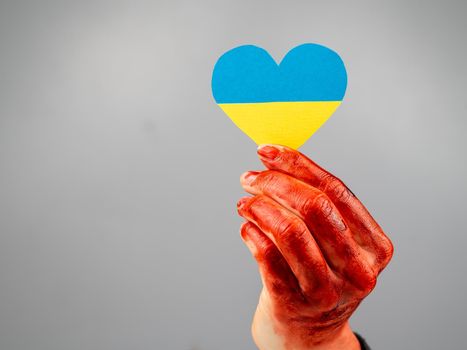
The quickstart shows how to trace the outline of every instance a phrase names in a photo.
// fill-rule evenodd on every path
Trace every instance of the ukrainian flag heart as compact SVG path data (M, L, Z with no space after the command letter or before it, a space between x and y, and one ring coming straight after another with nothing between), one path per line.
M258 144L274 143L288 146L297 149L322 126L342 102L347 84L347 75L343 62L337 53L326 47L316 44L304 44L291 49L278 66L273 59L264 49L251 45L240 46L223 54L216 63L212 77L212 90L215 101L240 129Z

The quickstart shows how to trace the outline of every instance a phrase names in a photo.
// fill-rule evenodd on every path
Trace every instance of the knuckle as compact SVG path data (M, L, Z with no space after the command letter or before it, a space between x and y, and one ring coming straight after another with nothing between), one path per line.
M377 282L377 277L376 273L372 272L369 272L365 277L361 287L360 289L364 295L368 295L375 287Z
M361 295L363 297L367 295L375 288L377 281L377 273L373 267L369 263L365 261L360 263L362 263L360 272L352 276L352 280L351 282Z
M276 231L278 236L283 240L300 239L306 234L306 229L302 223L298 219L292 218L287 217L277 221L276 224Z
M380 271L389 263L393 256L394 252L394 247L392 242L379 226L375 223L374 228L369 232L372 232L375 238L373 240L370 246L374 252L376 265L378 266Z
M333 177L328 181L328 183L326 187L326 191L331 194L337 200L344 202L348 201L352 196L352 192L349 189L340 179Z
M257 195L248 199L248 200L244 206L246 210L250 211L254 211L261 207L262 207L265 205L267 205L266 200L266 198L262 195Z
M347 228L346 224L339 213L331 199L324 193L321 193L314 197L306 200L304 206L304 215L307 220L316 220L316 222L321 222L325 221L330 223L341 231L345 231Z
M261 181L261 187L266 188L274 188L277 184L278 180L277 173L276 171L267 170L267 171L262 172L259 176L257 181Z
M300 166L301 166L302 161L302 157L300 153L296 151L293 151L285 149L284 150L281 154L281 159L282 161L287 163L290 167L294 169Z
M383 268L389 263L393 256L394 252L394 247L390 239L386 237L385 238L379 245L379 248L378 255L381 261L382 268Z
M319 213L320 216L324 216L326 218L332 215L333 209L332 203L328 196L324 193L321 193L312 198L307 199L305 203L305 209L307 213Z
M317 187L324 191L328 188L330 183L335 179L336 179L334 176L328 173L324 172L323 171L320 177L320 180Z
M330 195L333 199L344 202L348 201L354 195L350 189L344 184L342 180L330 174L325 174L320 182L319 187L322 191Z

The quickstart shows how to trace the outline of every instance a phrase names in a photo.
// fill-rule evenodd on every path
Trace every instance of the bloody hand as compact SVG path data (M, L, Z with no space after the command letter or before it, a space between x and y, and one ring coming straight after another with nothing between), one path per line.
M237 205L239 214L248 221L241 226L241 236L257 261L263 283L263 289L252 326L252 333L258 347L263 350L359 349L359 345L348 324L348 320L363 298L373 290L378 275L390 261L393 253L393 245L366 209L351 191L337 178L297 151L283 146L267 145L258 149L258 155L268 170L260 172L245 172L241 178L242 187L254 196L241 198Z

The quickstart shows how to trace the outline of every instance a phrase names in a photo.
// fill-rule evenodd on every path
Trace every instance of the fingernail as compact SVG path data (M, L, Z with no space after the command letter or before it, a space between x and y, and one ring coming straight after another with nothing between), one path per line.
M280 151L276 147L269 145L260 145L258 148L257 152L259 155L261 157L271 161L272 160L274 160L278 155Z
M248 200L248 197L244 197L240 199L237 203L237 209L240 210L245 204Z
M255 180L259 173L258 171L248 171L244 173L243 173L240 178L240 181L242 185L249 185Z

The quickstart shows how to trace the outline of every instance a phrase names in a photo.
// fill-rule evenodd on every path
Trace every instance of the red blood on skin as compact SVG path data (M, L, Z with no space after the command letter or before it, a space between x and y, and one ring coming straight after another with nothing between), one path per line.
M258 154L261 160L266 167L271 170L276 170L294 177L324 192L331 200L338 209L353 233L356 241L366 249L375 254L375 265L380 273L391 259L393 254L393 246L390 240L365 207L354 194L341 180L318 165L310 159L301 153L285 146L273 145L266 145L258 148Z
M286 349L306 349L329 340L342 329L363 298L374 288L377 276L391 259L393 251L392 243L366 209L349 189L338 179L298 152L281 146L264 146L258 152L263 162L270 171L248 173L241 179L245 189L256 196L241 199L238 204L239 214L248 221L242 227L242 236L258 262L265 288L260 303L266 300L274 328L284 341Z

